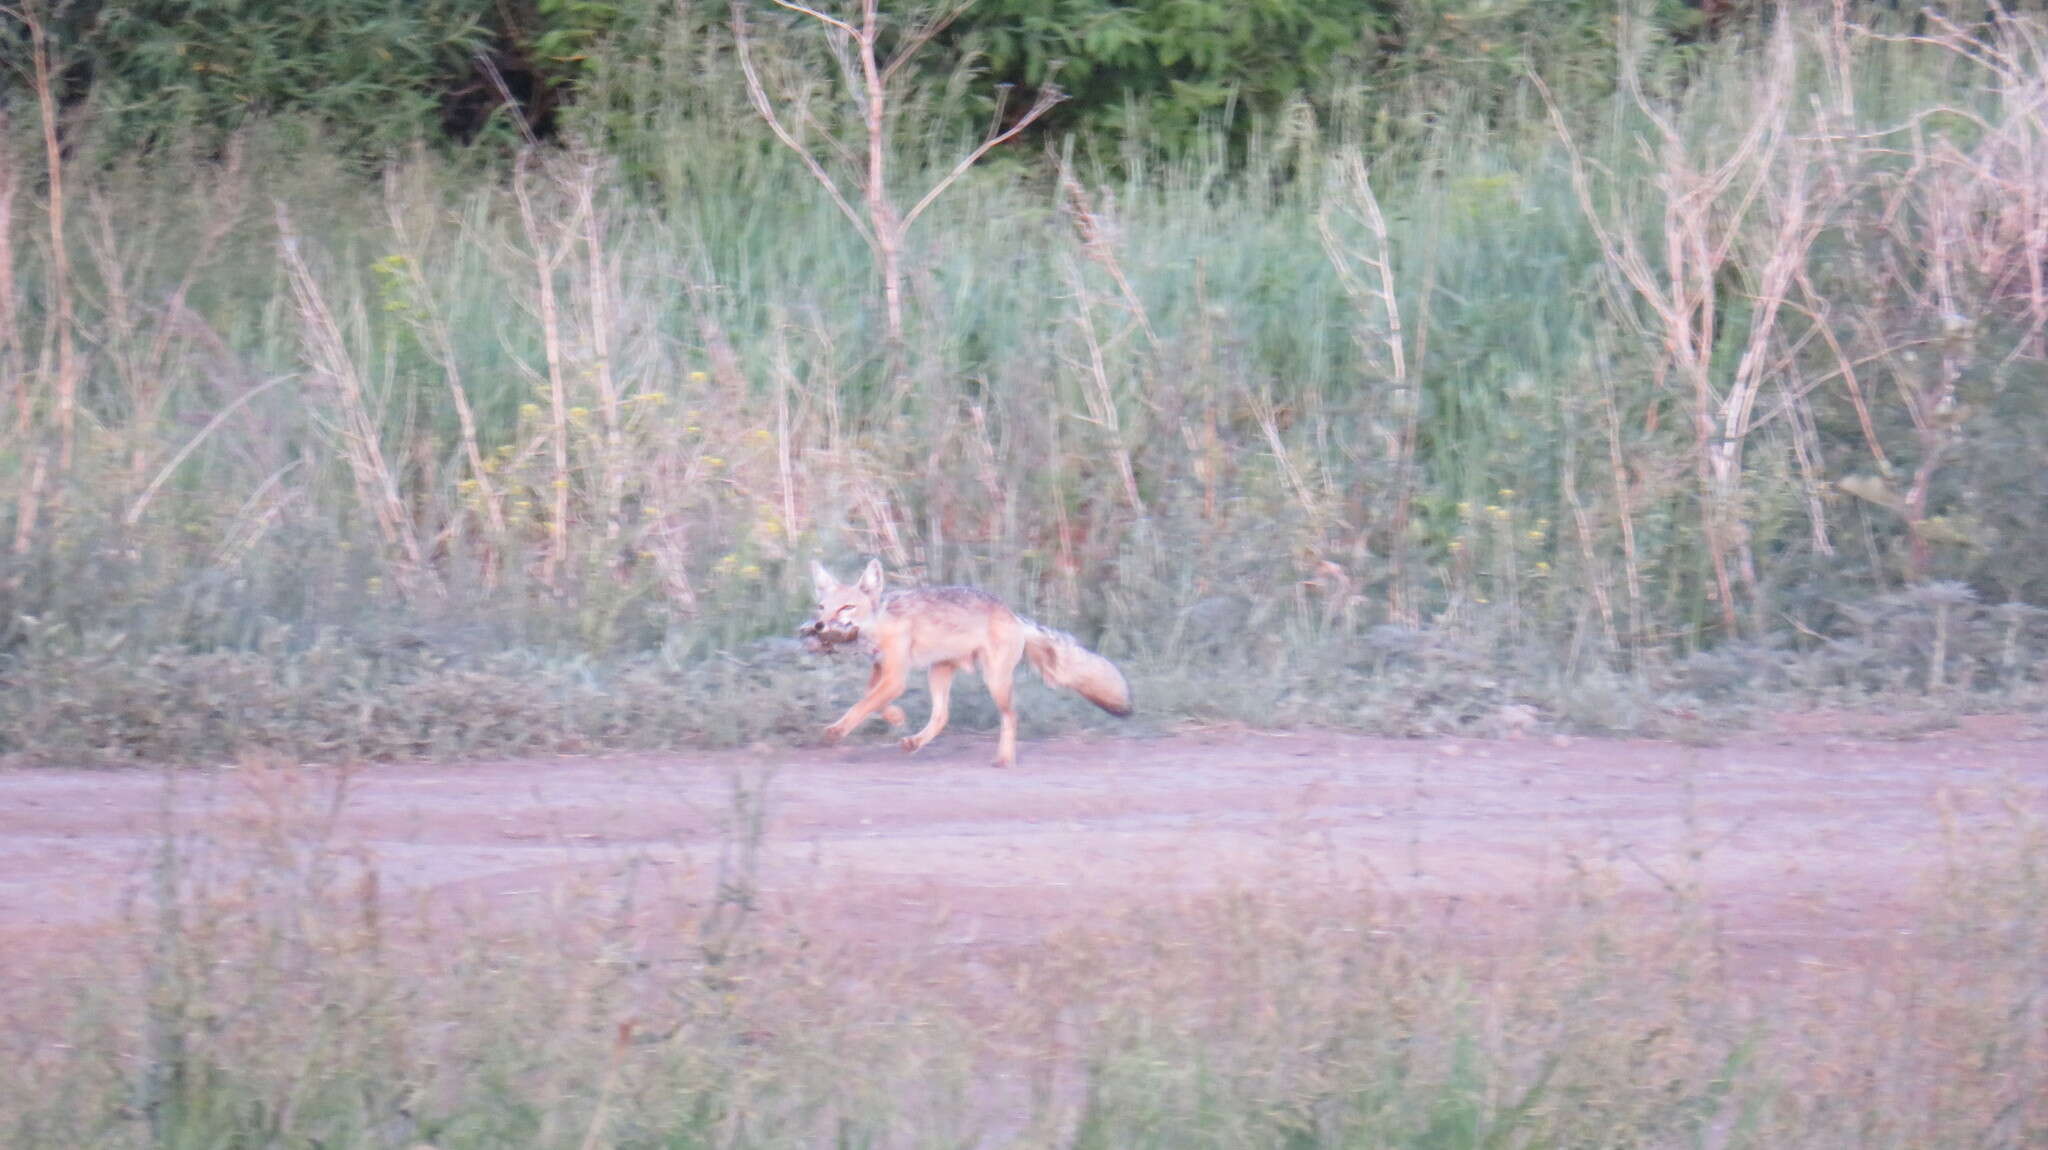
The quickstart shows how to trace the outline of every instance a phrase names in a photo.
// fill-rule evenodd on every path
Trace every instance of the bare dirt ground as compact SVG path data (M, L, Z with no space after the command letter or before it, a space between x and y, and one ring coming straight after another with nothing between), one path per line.
M586 879L633 866L665 875L670 889L700 901L744 835L744 794L765 799L757 878L764 901L849 940L963 947L1026 945L1063 922L1198 891L1357 882L1470 919L1535 904L1577 875L1597 872L1653 900L1697 878L1735 956L1758 978L1859 960L1909 934L1922 875L1941 858L1945 808L1965 835L2021 805L2042 811L2048 746L2037 720L1992 716L1916 737L1875 737L1868 721L1801 718L1715 746L1581 739L1401 741L1327 733L1182 733L1170 737L1026 742L1016 770L991 769L987 734L955 731L912 758L870 733L846 748L361 768L348 773L345 800L322 835L374 863L385 900L487 906L516 916ZM37 954L59 962L70 941L119 931L170 813L186 832L254 826L276 797L249 769L179 773L170 792L161 773L39 769L0 772L0 951L19 977Z

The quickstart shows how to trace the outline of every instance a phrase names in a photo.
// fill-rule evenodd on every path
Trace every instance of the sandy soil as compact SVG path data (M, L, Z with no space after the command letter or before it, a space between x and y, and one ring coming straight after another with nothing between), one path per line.
M1491 914L1539 902L1577 873L1596 872L1655 899L1697 875L1734 951L1758 975L1858 959L1908 931L1923 874L1942 854L1942 794L1969 827L2005 816L1997 801L2018 791L2038 811L2048 778L2048 741L2030 720L1992 717L1909 739L1856 734L1856 721L1803 718L1717 746L1576 739L1398 741L1334 734L1184 733L1165 738L1026 742L1016 770L991 769L987 734L951 731L924 753L906 758L872 728L849 748L357 768L330 824L315 816L328 794L296 775L301 823L374 863L385 900L485 904L511 914L630 861L702 897L744 819L735 791L764 798L759 885L773 906L802 909L817 930L954 947L1026 945L1060 922L1173 895L1233 886L1306 887L1335 878L1434 903L1447 915ZM159 773L40 769L0 772L0 953L54 957L72 940L118 930L168 817L185 830L255 833L283 805L275 770L182 772L170 791Z

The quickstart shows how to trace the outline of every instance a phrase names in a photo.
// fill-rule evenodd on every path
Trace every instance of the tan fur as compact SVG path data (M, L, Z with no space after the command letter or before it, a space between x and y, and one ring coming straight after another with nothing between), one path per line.
M979 671L1002 716L996 766L1015 765L1017 721L1013 702L1014 671L1026 657L1049 685L1071 689L1112 714L1128 717L1132 709L1129 687L1112 662L1086 649L1071 636L1019 616L994 596L969 587L932 587L886 593L880 562L872 560L857 582L845 585L820 564L813 571L817 594L816 615L798 632L817 649L857 643L871 649L873 661L868 689L863 698L823 732L827 742L837 742L878 711L893 726L903 726L905 716L893 702L904 692L911 670L928 667L933 710L924 729L900 741L906 752L921 749L943 730L948 720L951 682L956 671Z

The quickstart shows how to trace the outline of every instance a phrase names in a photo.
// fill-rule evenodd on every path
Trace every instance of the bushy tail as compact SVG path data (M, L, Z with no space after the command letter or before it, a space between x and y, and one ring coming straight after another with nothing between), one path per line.
M1133 712L1131 693L1123 674L1108 659L1085 648L1071 635L1025 619L1025 653L1030 663L1049 685L1072 690L1113 715L1126 718Z

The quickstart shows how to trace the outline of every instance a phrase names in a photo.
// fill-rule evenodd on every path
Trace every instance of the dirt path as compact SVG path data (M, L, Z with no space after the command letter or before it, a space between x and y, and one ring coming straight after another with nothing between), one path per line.
M765 798L758 882L770 902L804 906L853 936L903 933L964 945L1027 942L1057 921L1110 906L1222 886L1370 880L1391 893L1438 900L1444 908L1517 906L1590 869L1653 895L1697 873L1733 947L1747 950L1761 971L1854 953L1900 931L1915 896L1914 880L1941 851L1940 792L1959 794L1965 821L1998 817L1994 796L2017 782L2037 808L2048 777L2048 743L2020 719L1985 719L1929 737L1890 741L1823 733L1763 734L1709 749L1640 740L1396 741L1315 732L1027 743L1019 769L989 769L987 737L955 732L915 759L873 740L847 749L365 768L353 774L327 839L373 858L387 898L475 899L513 910L577 878L636 862L700 893L739 834L748 795ZM184 827L259 829L288 805L271 771L188 772L168 803L158 774L47 770L0 772L0 948L17 955L111 923L141 882L168 808ZM300 830L318 823L326 793L301 791L296 799Z

